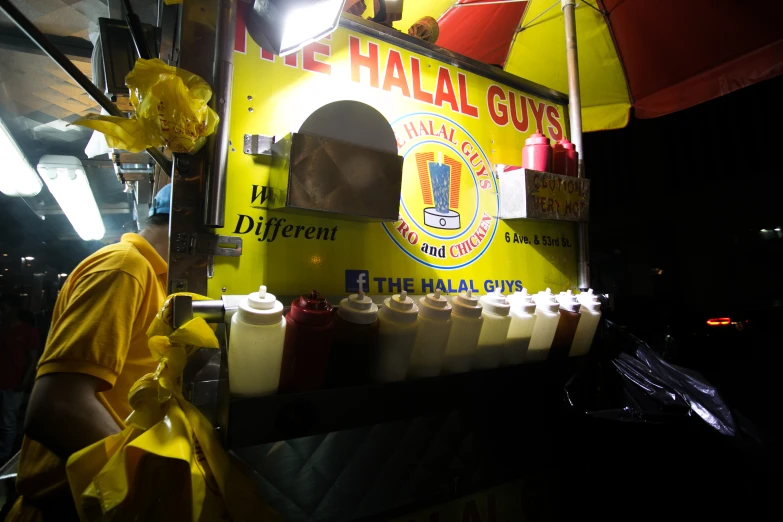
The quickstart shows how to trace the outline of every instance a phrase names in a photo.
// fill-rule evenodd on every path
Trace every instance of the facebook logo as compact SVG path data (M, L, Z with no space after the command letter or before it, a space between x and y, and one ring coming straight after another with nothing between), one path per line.
M348 292L358 292L360 289L366 292L368 291L369 281L369 272L366 270L345 270L345 290Z

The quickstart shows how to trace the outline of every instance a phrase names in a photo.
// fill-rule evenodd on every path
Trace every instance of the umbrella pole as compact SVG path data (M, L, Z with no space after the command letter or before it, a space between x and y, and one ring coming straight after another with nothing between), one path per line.
M567 64L569 96L570 139L579 155L579 166L578 173L579 177L585 177L582 135L581 100L579 77L575 12L575 0L561 0L561 6L564 17L566 41ZM589 245L588 227L586 223L579 223L577 243L578 269L577 280L579 289L584 290L590 288Z

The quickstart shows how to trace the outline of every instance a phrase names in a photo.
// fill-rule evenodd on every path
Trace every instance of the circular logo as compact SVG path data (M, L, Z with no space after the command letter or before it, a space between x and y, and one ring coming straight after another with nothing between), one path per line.
M383 224L385 231L398 247L415 260L429 267L444 269L454 269L466 266L478 259L487 250L497 229L498 198L496 181L490 163L478 144L463 127L448 118L430 113L414 113L401 118L392 124L400 153L404 159L399 222Z

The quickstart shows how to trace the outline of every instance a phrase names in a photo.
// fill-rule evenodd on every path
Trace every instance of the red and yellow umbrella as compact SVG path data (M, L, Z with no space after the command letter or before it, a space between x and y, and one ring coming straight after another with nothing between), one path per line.
M621 128L627 124L631 107L639 118L657 117L686 108L783 73L783 3L778 0L757 0L751 3L733 0L582 0L575 9L577 31L583 128L587 131ZM401 20L394 22L394 27L404 32L421 17L430 16L439 21L439 35L436 45L486 63L496 65L513 74L563 92L568 92L564 23L559 0L406 0ZM367 1L369 8L363 15L372 14L373 2Z

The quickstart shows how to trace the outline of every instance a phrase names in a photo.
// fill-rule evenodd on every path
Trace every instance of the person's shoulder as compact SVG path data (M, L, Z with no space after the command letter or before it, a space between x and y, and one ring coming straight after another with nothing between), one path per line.
M152 268L146 259L131 242L122 241L117 243L103 247L86 258L77 269L81 276L95 273L113 271L124 272L142 282L152 273Z

